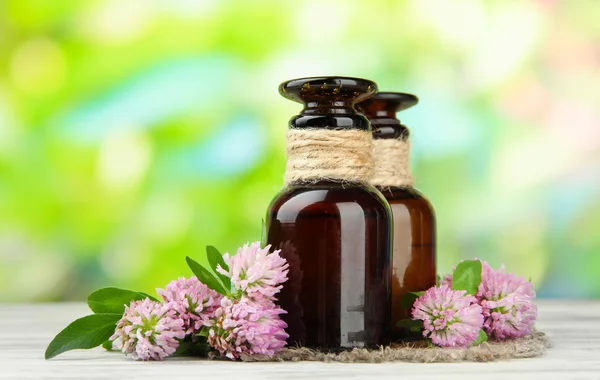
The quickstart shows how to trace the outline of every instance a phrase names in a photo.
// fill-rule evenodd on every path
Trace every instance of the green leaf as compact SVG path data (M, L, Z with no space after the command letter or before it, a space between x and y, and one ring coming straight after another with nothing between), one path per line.
M204 341L196 342L193 346L189 348L188 353L195 356L203 357L207 357L210 349L209 343L205 339Z
M417 298L418 298L424 294L424 290L419 292L409 292L404 295L401 300L401 307L406 309L411 308L412 310L412 307Z
M210 346L204 338L204 341L200 341L196 342L189 346L186 352L187 355L191 355L201 357L207 357L208 355L209 350Z
M172 355L175 356L184 355L188 354L188 353L190 349L194 344L193 342L186 340L182 341L181 340L176 350Z
M140 294L147 298L148 298L153 301L157 302L161 302L161 301L151 295L148 294L144 292L137 292Z
M99 346L108 340L114 332L117 323L122 316L122 313L101 313L87 316L76 320L70 324L57 335L49 344L45 352L45 359L50 359L64 352L75 349L89 349Z
M267 244L266 225L264 219L261 219L261 243L260 245L261 249L265 247Z
M452 283L452 290L466 290L467 294L473 295L476 294L481 281L482 263L478 260L467 260L459 263L453 274Z
M113 349L113 342L110 340L108 340L103 343L102 342L102 346L105 350L109 351L112 351Z
M438 275L440 274L436 275L436 286L440 286L441 279L442 279L440 275Z
M472 346L476 346L481 344L482 343L487 341L488 340L488 336L487 335L483 329L480 329L478 335L477 339L472 343Z
M176 350L173 354L173 356L207 356L209 346L205 337L199 337L188 335L183 339L179 341L179 345Z
M186 256L186 261L188 265L194 274L199 280L210 288L214 290L223 295L227 295L229 293L223 286L218 279L213 276L210 272L188 256Z
M144 293L138 292L112 287L108 287L97 290L89 295L87 301L90 308L95 313L118 313L123 314L126 305L129 305L132 300L142 300L148 297L154 300L157 300Z
M402 320L401 320L396 323L396 327L401 328L407 329L413 332L418 332L423 330L424 328L423 321L420 320L404 319Z
M230 278L216 271L216 269L219 264L224 270L228 271L229 269L228 265L225 262L220 252L213 246L206 246L206 251L209 264L215 273L221 281L226 289L231 289L231 285Z
M205 327L203 327L196 335L196 337L208 337L209 333L209 328Z

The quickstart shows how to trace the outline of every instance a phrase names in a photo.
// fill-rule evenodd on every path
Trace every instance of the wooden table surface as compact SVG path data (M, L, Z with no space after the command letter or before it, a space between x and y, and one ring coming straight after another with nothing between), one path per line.
M246 363L202 360L193 358L175 358L162 362L136 362L118 352L106 352L101 348L68 352L48 361L43 360L44 351L51 338L73 320L88 313L86 305L80 303L9 305L0 305L0 379L195 379L360 379L418 379L422 378L457 379L475 378L480 379L600 379L600 301L540 300L537 328L547 333L554 345L543 357L488 363L474 363L470 362L427 364L408 363L356 364L306 362L292 363Z

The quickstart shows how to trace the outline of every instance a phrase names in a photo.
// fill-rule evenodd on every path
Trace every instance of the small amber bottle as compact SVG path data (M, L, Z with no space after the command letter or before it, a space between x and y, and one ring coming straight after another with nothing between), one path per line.
M392 330L395 339L404 339L414 337L408 330L395 327L397 321L410 317L410 308L402 308L401 301L406 293L426 290L436 284L436 272L435 215L431 203L418 191L414 188L409 163L410 156L409 131L396 117L396 113L418 103L418 98L411 94L388 92L381 92L358 105L359 110L370 119L373 130L374 144L373 151L375 162L375 174L371 181L383 194L392 208L394 222L393 235L392 313Z
M355 103L374 95L376 88L375 83L362 79L342 77L322 77L291 80L280 85L280 93L287 98L305 105L301 113L290 120L288 134L287 152L286 185L273 200L267 211L266 242L276 249L282 249L281 255L289 262L288 279L278 297L278 304L288 312L281 317L287 324L288 344L328 350L356 347L373 347L388 343L390 338L391 293L391 211L383 195L368 182L373 172L371 127L367 118L355 112Z

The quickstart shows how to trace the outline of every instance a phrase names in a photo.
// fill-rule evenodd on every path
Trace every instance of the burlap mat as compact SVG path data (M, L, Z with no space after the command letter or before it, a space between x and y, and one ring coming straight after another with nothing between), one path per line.
M338 353L329 353L321 352L302 347L296 348L287 348L273 357L261 356L243 356L242 361L311 361L357 363L377 363L398 361L423 363L468 361L479 362L485 362L518 358L528 358L540 356L551 346L548 337L542 332L535 332L522 338L500 342L493 341L485 342L478 346L466 348L450 348L426 347L423 342L397 344L376 350L358 348Z

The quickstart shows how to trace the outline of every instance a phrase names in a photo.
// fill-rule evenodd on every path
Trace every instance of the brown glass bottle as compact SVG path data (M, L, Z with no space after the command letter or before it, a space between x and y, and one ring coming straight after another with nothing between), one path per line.
M400 329L395 326L396 322L402 319L410 318L410 309L401 307L401 300L407 292L423 291L436 284L436 272L435 215L432 205L423 194L410 185L404 186L387 186L383 184L375 185L383 194L390 204L394 217L393 238L392 304L392 316L391 320L394 339L404 339L417 337L405 329ZM396 117L396 113L412 106L418 102L418 98L410 94L387 92L380 92L372 98L360 103L358 107L361 112L370 119L372 125L374 139L396 139L408 141L409 131ZM375 144L374 155L379 154ZM407 168L408 172L408 157L406 157Z
M329 350L385 344L389 342L391 300L391 210L380 192L366 182L352 182L330 179L315 181L296 181L289 184L274 198L267 211L266 242L280 250L289 263L288 279L278 297L278 304L288 312L282 317L288 325L289 344ZM325 77L300 79L282 83L279 91L284 97L305 104L302 112L290 120L289 128L319 130L355 130L370 131L370 124L364 116L357 114L353 104L375 94L376 86L373 82L354 78Z

